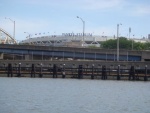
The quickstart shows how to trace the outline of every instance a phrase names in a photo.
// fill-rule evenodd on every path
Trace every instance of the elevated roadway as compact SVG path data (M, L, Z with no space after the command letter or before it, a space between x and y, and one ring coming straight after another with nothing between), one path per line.
M23 45L18 45L4 44L0 44L0 51L1 55L4 54L3 56L5 56L5 54L14 55L19 55L24 56L26 60L33 60L33 56L36 56L43 60L45 59L42 59L46 56L48 58L52 58L56 57L60 59L69 58L74 59L95 60L113 61L116 61L116 50L105 49L101 49L95 48L97 49L89 48L82 48L64 47L55 47L41 46ZM124 50L120 50L120 56L119 54L120 61L150 61L150 51L138 51Z

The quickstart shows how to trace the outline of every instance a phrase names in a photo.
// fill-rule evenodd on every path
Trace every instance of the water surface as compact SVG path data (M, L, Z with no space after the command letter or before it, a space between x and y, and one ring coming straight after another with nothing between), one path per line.
M150 113L150 82L136 81L127 81L105 80L95 80L81 79L83 80L75 79L64 79L42 78L12 78L0 77L0 113Z

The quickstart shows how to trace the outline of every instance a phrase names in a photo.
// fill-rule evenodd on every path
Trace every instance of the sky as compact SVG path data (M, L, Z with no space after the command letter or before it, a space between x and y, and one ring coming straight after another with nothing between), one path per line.
M34 36L54 35L60 35L63 33L82 33L83 26L83 22L77 16L81 17L85 22L85 33L91 33L94 35L101 35L112 36L117 35L117 24L123 24L119 26L119 35L122 36L129 37L129 26L131 29L130 37L142 38L143 37L148 37L148 34L150 34L150 0L0 0L0 27L6 31L13 36L14 25L13 21L15 21L15 37L18 41L26 39L27 35L31 34L33 38Z

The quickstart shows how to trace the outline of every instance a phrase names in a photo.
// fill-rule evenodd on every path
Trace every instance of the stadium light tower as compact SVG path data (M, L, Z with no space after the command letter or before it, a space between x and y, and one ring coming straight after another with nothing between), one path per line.
M77 18L78 18L82 21L83 25L83 34L82 41L82 45L83 47L85 42L84 41L84 36L85 26L85 22L81 17L77 16Z
M135 34L134 36L133 34L132 43L132 51L133 49L133 42Z
M123 25L121 24L117 24L117 61L119 61L119 25Z
M131 27L129 27L129 39L130 39Z

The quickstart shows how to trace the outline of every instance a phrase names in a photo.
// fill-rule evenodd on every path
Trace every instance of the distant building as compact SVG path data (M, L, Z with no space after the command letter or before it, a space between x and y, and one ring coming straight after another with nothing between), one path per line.
M150 39L150 34L148 34L148 39Z

